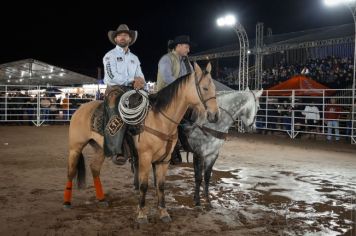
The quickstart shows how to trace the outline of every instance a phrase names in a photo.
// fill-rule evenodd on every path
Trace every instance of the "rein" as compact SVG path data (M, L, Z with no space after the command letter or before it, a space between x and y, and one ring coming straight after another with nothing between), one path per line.
M148 131L147 132L152 134L164 141L167 141L167 145L166 147L165 154L159 158L159 160L154 163L159 164L169 163L169 159L168 161L165 161L165 160L168 156L173 145L173 141L178 138L178 134L177 130L173 135L168 135L156 130L149 127L145 125L143 125L143 127L144 131Z
M203 105L206 111L208 108L206 103L210 100L215 99L216 99L216 96L211 97L205 100L203 99L201 89L199 85L202 80L204 76L205 75L209 73L205 71L202 75L200 79L199 80L197 76L195 76L195 84L197 91L198 96ZM161 114L167 119L173 123L177 125L181 124L178 122L177 122L165 114L163 111L159 110L160 115Z
M257 111L256 113L251 124L247 126L249 127L247 128L251 128L251 125L252 127L254 123L255 124L257 117ZM250 90L250 91L252 94L254 99L255 105L257 104L257 100L255 94L254 95L253 91Z
M209 134L214 137L218 139L226 139L228 133L222 132L205 126L201 126L197 124L195 124L195 127L198 127L206 136ZM233 117L233 115L227 110L220 106L219 105L219 109L220 109L226 113L231 119L234 123L235 119ZM253 121L249 126L248 124L249 129L255 122L257 117L257 112L256 115L254 117ZM255 94L251 91L250 92L252 93L254 99L255 105L257 102Z
M216 96L212 97L209 98L205 100L203 99L201 90L200 85L199 87L201 80L202 82L203 77L209 73L205 71L204 72L199 80L195 74L195 83L197 91L198 96L203 105L206 111L207 109L208 108L206 103L210 100L212 99L216 99ZM211 79L210 82L211 84Z

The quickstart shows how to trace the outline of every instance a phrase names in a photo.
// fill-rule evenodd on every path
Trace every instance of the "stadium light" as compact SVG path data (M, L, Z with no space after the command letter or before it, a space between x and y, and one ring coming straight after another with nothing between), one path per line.
M217 24L219 27L230 26L234 26L236 23L236 19L234 15L226 15L225 17L221 17L217 19Z
M356 0L324 0L324 3L328 6L334 6L347 3L351 3L356 2Z
M237 21L235 16L231 14L227 14L226 16L218 18L216 22L219 27L223 27L226 26L232 28L235 32L239 39L239 42L238 47L240 52L239 59L239 65L238 70L239 68L238 81L238 86L239 90L244 90L247 86L248 88L248 59L250 52L248 52L249 50L249 46L248 37L246 32L244 28L241 24L241 23Z

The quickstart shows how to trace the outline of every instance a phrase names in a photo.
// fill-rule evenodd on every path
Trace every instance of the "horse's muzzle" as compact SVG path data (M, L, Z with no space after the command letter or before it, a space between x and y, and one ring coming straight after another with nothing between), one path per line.
M220 112L212 113L208 111L207 114L207 120L211 123L216 123L219 119L219 113Z

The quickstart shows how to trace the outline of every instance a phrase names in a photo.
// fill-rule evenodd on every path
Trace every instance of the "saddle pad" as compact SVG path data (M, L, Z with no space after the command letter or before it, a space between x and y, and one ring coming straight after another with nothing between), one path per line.
M104 103L101 103L96 109L93 114L92 117L91 122L91 126L92 130L100 134L100 135L104 135Z

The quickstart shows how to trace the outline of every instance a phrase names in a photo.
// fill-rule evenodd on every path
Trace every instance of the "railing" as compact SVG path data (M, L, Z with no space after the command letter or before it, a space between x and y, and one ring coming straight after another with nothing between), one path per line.
M286 132L292 139L297 138L304 134L326 135L328 139L335 139L346 138L351 140L351 143L355 143L356 127L355 114L351 114L356 110L351 108L355 106L355 99L352 99L352 93L350 89L341 89L337 90L303 90L265 91L263 96L260 99L260 108L257 116L256 125L258 130L263 131L273 131ZM0 85L0 123L22 123L33 124L40 127L43 123L47 124L66 123L70 121L71 117L81 104L97 99L96 98L97 89L82 91L75 95L71 94L62 87L22 86ZM340 116L336 119L327 119L325 110L331 98L335 99L337 104L341 109L341 111L334 112ZM319 119L307 121L304 110L306 106L315 106L318 108Z
M259 130L286 132L292 138L299 138L302 134L326 135L327 140L338 140L342 137L350 139L351 143L355 144L356 129L355 114L355 100L352 96L350 89L328 90L316 90L285 90L273 91L269 90L264 92L264 94L260 99L260 108L257 117L256 125ZM330 105L331 99L335 99L335 105L341 110L327 113L326 108ZM314 112L308 112L304 109L308 106L316 106L318 111ZM315 112L315 116L310 114Z
M82 104L90 101L95 100L95 91L85 91L88 93L76 94L72 94L65 91L66 89L62 87L54 87L30 86L0 85L0 122L15 123L25 123L32 124L39 126L44 123L51 124L68 122L76 109Z

